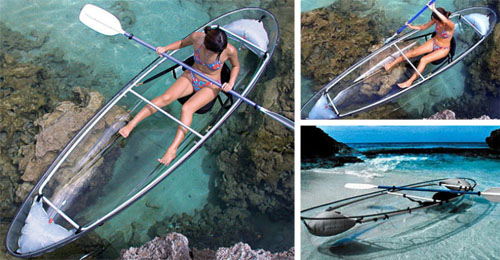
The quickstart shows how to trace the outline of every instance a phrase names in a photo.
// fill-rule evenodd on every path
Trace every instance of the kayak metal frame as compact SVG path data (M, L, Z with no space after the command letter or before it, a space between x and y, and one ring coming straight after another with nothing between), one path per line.
M419 196L410 195L403 193L396 188L395 190L382 190L363 194L335 201L322 204L302 210L301 211L301 219L304 225L309 229L309 227L306 220L336 220L353 219L357 224L361 224L373 221L384 220L391 218L389 217L405 214L410 214L414 211L428 208L440 205L445 202L450 202L462 198L467 194L462 193L448 200L437 200L429 198L423 198ZM414 201L420 205L416 207L378 213L352 216L348 215L344 215L340 217L326 217L320 218L314 217L302 216L303 213L307 213L319 208L325 207L329 205L339 204L326 209L326 211L331 211L356 203L362 202L385 194L401 196L410 200L417 199L424 200L428 203L422 203ZM441 185L441 181L447 180L447 178L441 178L443 179L438 179L399 186L402 187L409 187L413 188L420 187L424 187L434 185ZM470 181L471 187L467 190L472 191L477 187L477 182L470 178L456 178ZM335 236L344 234L343 232L336 235Z
M388 102L406 93L412 89L429 80L453 66L464 58L484 41L494 30L489 30L487 34L483 35L481 33L472 23L465 18L466 13L476 11L479 13L487 11L492 15L495 22L497 21L496 13L488 7L471 7L469 8L461 9L451 14L450 19L458 17L459 21L466 21L464 22L473 28L473 29L479 37L477 41L465 51L457 57L456 57L445 66L436 68L437 70L430 72L426 77L422 76L410 61L405 57L406 60L420 76L422 80L418 81L409 87L406 88L393 95L388 96L371 104L348 112L342 113L336 108L333 109L337 117L335 119L346 117L369 109ZM313 105L312 103L317 101L322 95L326 95L333 87L351 73L362 65L371 60L371 58L394 46L399 50L400 49L397 43L402 42L408 39L419 32L418 30L413 30L397 38L392 40L382 47L356 63L348 69L340 74L333 80L326 85L309 99L301 108L301 116L303 119L307 119L303 113L310 113L303 110L308 106ZM333 99L329 104L334 107ZM348 89L353 86L349 86L343 90ZM496 27L494 24L492 28Z
M227 110L212 127L209 128L204 135L189 127L176 118L157 106L131 88L141 85L142 80L155 69L168 59L164 57L157 57L131 80L96 113L69 142L62 150L40 179L21 206L16 214L14 220L27 213L22 211L27 207L31 207L32 199L42 199L48 206L52 208L68 222L72 226L76 228L75 234L49 246L36 251L25 254L20 254L11 249L10 233L13 232L14 226L19 224L14 221L10 224L5 243L8 253L17 257L34 257L53 250L77 239L86 233L96 228L115 215L129 206L148 192L173 172L198 150L218 129L232 114L244 102L238 98ZM183 143L187 142L190 132L199 138L190 149L173 163L161 174L131 197L103 216L91 222L81 226L68 216L43 195L43 190L66 159L77 146L89 133L100 120L128 93L132 94L142 101L152 106L164 115L183 127L190 130ZM255 54L259 60L257 67L250 80L246 85L240 95L246 97L253 89L264 72L272 57L279 41L279 29L278 22L275 16L267 10L260 8L249 7L234 10L223 14L213 19L194 31L199 31L208 26L217 26L212 24L221 18L243 11L255 11L262 12L276 25L274 41L273 45L269 45L267 52L242 37L238 37L221 26L219 28L230 34L232 39L248 45L253 46L249 50ZM169 55L175 54L178 50L169 53ZM138 106L142 102L139 102L134 108ZM17 245L17 237L15 243Z

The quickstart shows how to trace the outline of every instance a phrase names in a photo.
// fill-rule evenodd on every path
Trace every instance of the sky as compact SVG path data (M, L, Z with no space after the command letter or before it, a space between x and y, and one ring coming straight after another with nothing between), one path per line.
M321 129L337 141L345 143L382 143L415 142L485 142L485 138L489 136L492 131L500 128L500 126L320 126Z

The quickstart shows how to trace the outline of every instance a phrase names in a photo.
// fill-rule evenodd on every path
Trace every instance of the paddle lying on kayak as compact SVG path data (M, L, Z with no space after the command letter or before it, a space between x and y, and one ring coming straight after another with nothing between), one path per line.
M155 47L134 36L134 35L123 30L120 22L115 16L103 9L94 5L88 4L82 8L79 18L81 22L99 33L111 36L121 34L129 38L154 51L156 51ZM240 99L287 127L294 130L294 122L283 116L274 112L270 111L245 97L232 90L231 89L228 93ZM180 65L196 74L222 89L222 85L218 82L209 77L188 65L163 52L162 56Z
M500 187L490 188L484 191L475 192L464 190L451 190L437 189L415 188L411 187L391 186L378 185L358 183L347 183L344 188L355 189L372 189L379 188L377 189L396 190L411 190L416 191L437 192L441 192L459 194L465 194L482 196L486 199L493 202L500 202ZM451 186L449 185L443 184L443 186Z

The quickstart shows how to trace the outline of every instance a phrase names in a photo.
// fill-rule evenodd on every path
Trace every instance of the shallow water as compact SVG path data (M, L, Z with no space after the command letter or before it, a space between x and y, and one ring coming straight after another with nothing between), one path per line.
M466 78L464 62L460 62L427 83L392 101L387 105L381 106L388 108L377 112L368 110L368 114L362 116L364 117L375 118L382 118L391 117L390 114L399 110L404 111L408 117L417 119L424 117L428 117L444 109L442 105L445 100L454 99L464 96L466 87L465 82ZM369 12L376 11L384 12L386 17L395 21L401 21L397 24L393 24L391 29L395 31L424 7L426 1L414 1L392 0L388 1L368 1L375 4ZM467 111L455 111L457 117L464 118L472 111L478 117L482 115L487 115L493 118L498 118L500 111L498 104L499 100L491 97L488 99L489 104L480 109L475 107L471 108ZM442 0L436 5L452 11L474 6L484 6L484 1L478 0L463 1L447 0ZM318 8L328 6L333 3L337 2L337 0L314 1L310 0L301 0L301 12L306 12ZM314 94L311 88L314 84L311 79L302 77L301 94L301 105L304 105L307 100ZM422 24L428 21L431 12L427 11L414 20L413 24ZM484 95L484 93L474 93L475 96L480 95ZM346 69L349 67L354 64L346 64ZM465 102L461 107L466 107L468 106ZM359 13L363 17L366 13ZM392 35L385 35L385 39ZM321 86L315 86L318 90ZM390 105L395 105L390 109Z
M0 21L12 30L20 32L29 38L33 31L48 35L48 40L41 48L32 50L21 58L26 62L33 62L29 59L38 54L58 48L63 52L65 59L86 64L96 72L104 72L114 78L105 84L94 79L94 75L88 75L88 81L101 83L92 87L108 99L128 81L158 55L135 42L131 42L122 36L103 36L80 23L78 16L84 3L76 1L51 0L47 1L30 1L2 0L0 4ZM137 202L99 228L95 232L110 243L114 249L105 253L105 257L115 257L121 248L140 245L152 239L148 231L155 223L175 214L194 214L194 210L201 210L210 200L209 195L213 190L213 179L218 173L215 161L216 156L203 147L190 159L190 164L185 164L173 175ZM197 1L124 1L120 2L101 0L92 3L110 11L119 17L125 30L154 45L165 45L182 38L212 18L209 14L220 15L225 12L246 6L259 6L262 1L245 1L233 2L223 5L216 2L201 3ZM261 233L262 239L251 242L252 248L263 248L267 250L280 251L290 248L293 244L293 226L292 221L273 222L266 217L256 214L260 221L248 225ZM149 136L153 139L159 139L163 133L159 132L157 137ZM76 86L66 86L70 89Z
M384 233L378 233L377 237L367 243L337 248L328 246L328 238L312 237L301 223L302 259L372 259L376 258L391 259L421 259L452 258L493 259L500 255L498 247L500 240L498 236L500 221L500 209L497 204L478 197L469 196L464 205L456 214L438 214L431 220L406 231L412 220L411 216L391 219L388 225L403 235L390 238L384 237ZM302 193L301 201L303 209L313 206L365 193L368 191L345 189L344 184L348 182L384 185L399 185L440 178L467 177L474 179L478 184L477 191L500 186L500 160L450 154L399 154L395 153L387 155L379 155L374 158L365 158L365 162L348 164L338 168L302 170ZM476 147L480 145L466 144L462 146L450 143L443 146L465 148ZM407 147L418 147L418 144L408 144ZM362 149L369 150L368 145L364 144ZM381 144L373 144L372 148L381 146ZM423 148L430 145L423 143Z

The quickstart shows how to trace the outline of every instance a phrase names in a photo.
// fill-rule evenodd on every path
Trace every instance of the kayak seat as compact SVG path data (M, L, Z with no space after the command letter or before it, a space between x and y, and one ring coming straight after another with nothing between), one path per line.
M450 50L447 56L435 61L431 62L431 64L436 65L442 65L433 69L433 71L436 71L442 67L445 63L442 62L447 61L449 62L447 63L451 63L455 54L456 48L456 42L454 36L451 41L450 48ZM405 65L406 69L404 75L405 76L400 79L408 78L412 76L415 71L409 64ZM410 60L415 67L418 67L421 58L426 55L426 54L411 58ZM434 37L436 32L432 32L432 37ZM425 35L423 36L427 36L429 35Z
M216 99L214 99L210 102L195 112L198 114L204 114L210 111L213 107L217 99L223 107L223 103L221 98L219 94ZM221 82L222 84L228 82L230 78L230 75L231 71L227 64L224 63L221 73ZM178 99L177 101L178 101L182 104L183 104L188 101L187 100L195 94L193 92L192 94ZM194 65L194 58L195 57L191 56L184 61L184 63L190 66ZM228 99L232 100L232 95L222 91L219 91L225 94ZM175 79L177 79L177 77L175 73L175 70L173 70L173 74ZM184 71L187 69L183 67L182 70Z
M458 196L458 194L445 192L438 192L433 195L432 199L442 201L449 201L449 200Z

